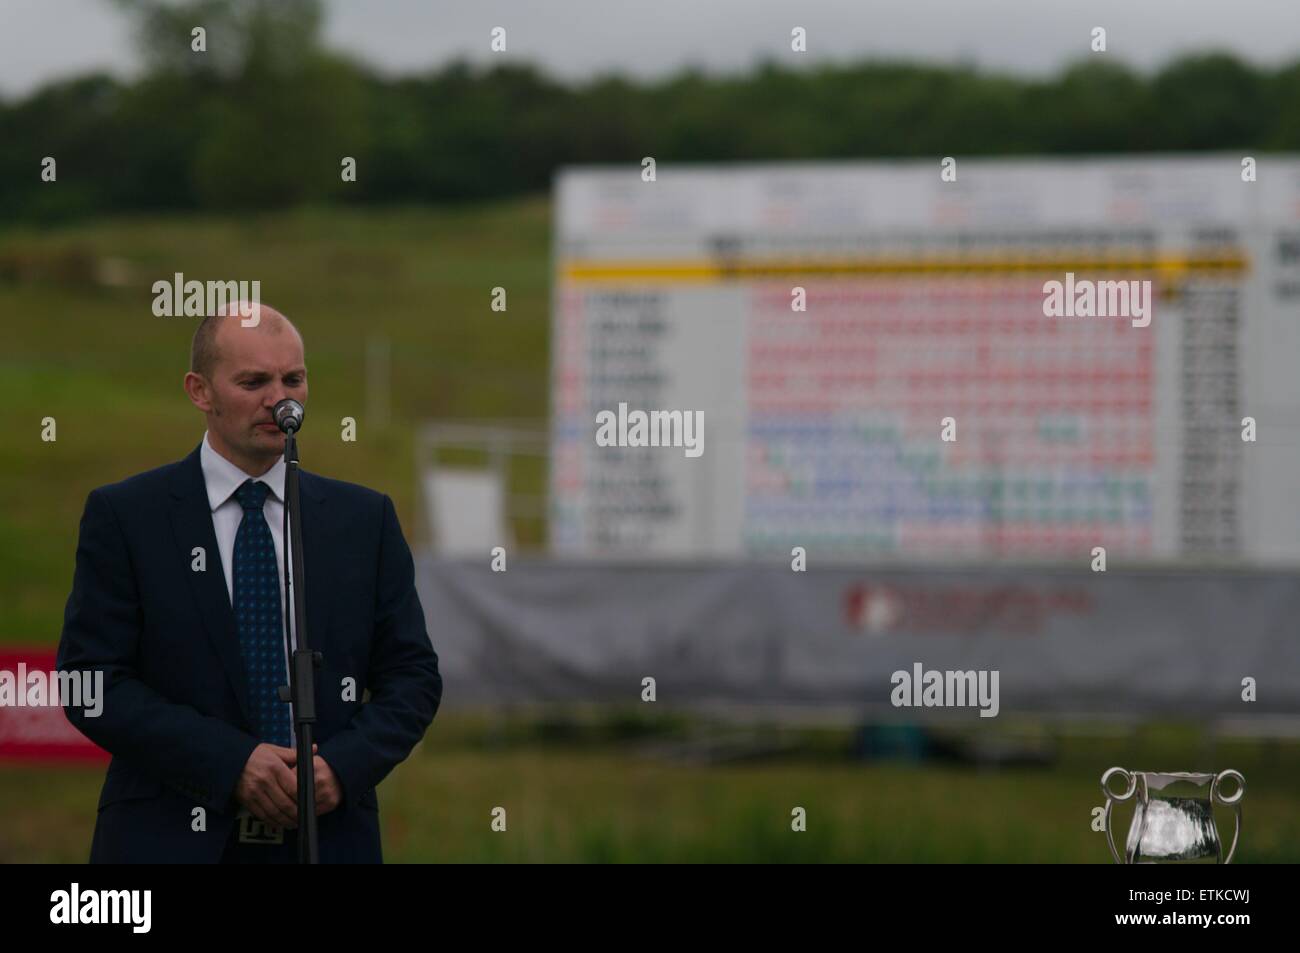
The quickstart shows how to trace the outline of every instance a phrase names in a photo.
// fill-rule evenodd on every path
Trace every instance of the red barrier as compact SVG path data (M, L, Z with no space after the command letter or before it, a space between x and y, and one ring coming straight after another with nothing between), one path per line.
M109 754L89 740L72 726L61 707L47 693L42 704L28 705L28 687L36 680L46 679L56 669L56 652L48 647L22 647L6 646L0 649L0 678L7 682L0 694L0 760L32 762L107 762ZM19 674L26 676L20 683Z

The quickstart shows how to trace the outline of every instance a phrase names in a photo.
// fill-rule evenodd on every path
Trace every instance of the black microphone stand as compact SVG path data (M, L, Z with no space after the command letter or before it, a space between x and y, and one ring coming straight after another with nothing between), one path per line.
M315 698L315 669L321 665L321 653L311 651L307 638L303 580L300 572L303 560L299 489L299 463L294 428L291 424L285 428L286 494L285 520L289 528L283 539L289 542L285 570L285 607L292 606L292 612L285 617L293 619L292 631L286 623L286 638L292 661L289 672L289 685L278 688L280 699L291 703L296 736L298 788L298 852L300 864L319 864L313 748L313 726L316 721ZM288 641L290 630L296 637L296 642Z

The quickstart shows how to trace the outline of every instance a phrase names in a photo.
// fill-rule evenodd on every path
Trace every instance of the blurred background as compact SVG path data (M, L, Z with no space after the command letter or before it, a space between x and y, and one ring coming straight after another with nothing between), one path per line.
M71 583L79 516L90 489L184 457L202 438L202 421L181 390L195 318L154 316L154 281L251 279L304 333L312 388L304 467L390 493L398 508L446 680L444 707L422 744L378 789L390 861L681 861L1110 862L1093 817L1105 769L1242 771L1247 781L1240 863L1300 860L1300 512L1292 492L1300 473L1300 330L1300 44L1280 3L1099 3L1082 13L1017 2L882 5L664 2L639 11L574 0L565 12L404 2L17 0L0 8L0 666L51 664ZM61 712L0 710L0 862L84 861L106 760L78 745ZM1065 276L1153 281L1154 321L1042 318L1042 283ZM892 708L890 674L925 668L1001 670L1001 713ZM595 413L619 406L704 412L704 454L596 447ZM351 416L358 439L335 440L333 422ZM489 830L493 807L508 808L509 833ZM940 418L952 415L958 440L940 441ZM791 833L793 808L807 810L807 832Z

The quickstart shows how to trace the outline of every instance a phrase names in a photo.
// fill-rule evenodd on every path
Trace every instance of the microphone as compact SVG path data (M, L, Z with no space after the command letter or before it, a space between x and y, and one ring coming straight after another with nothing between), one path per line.
M302 404L295 400L286 398L278 402L273 408L273 420L283 433L296 432L302 427L305 410Z

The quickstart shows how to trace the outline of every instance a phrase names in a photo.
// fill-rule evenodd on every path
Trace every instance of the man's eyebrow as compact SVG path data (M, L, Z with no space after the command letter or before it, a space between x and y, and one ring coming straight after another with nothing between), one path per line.
M245 369L237 372L234 379L250 378L255 379L266 378L272 376L269 372L249 369ZM306 370L305 366L300 366L286 371L285 376L305 376Z

